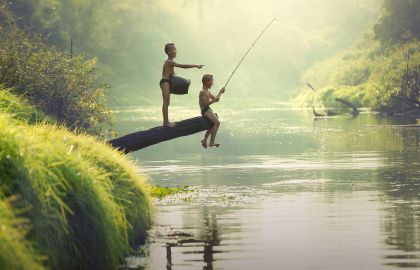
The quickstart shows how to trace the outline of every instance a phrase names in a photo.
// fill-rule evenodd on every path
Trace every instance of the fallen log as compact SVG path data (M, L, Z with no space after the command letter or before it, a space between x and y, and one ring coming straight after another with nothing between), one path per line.
M348 108L349 106L352 110L351 114L355 117L356 116L360 113L360 112L356 106L349 102L340 98L336 98L335 101L338 102L339 102L347 106Z
M341 115L340 114L340 113L335 112L328 110L327 109L327 113L326 115L324 114L319 113L315 111L314 107L312 107L314 116L317 117L333 116Z
M175 123L176 127L169 127L161 126L149 129L149 130L135 132L115 139L109 140L108 143L112 146L122 151L127 154L161 142L196 133L212 128L213 124L207 118L203 117L196 117L188 119Z
M413 105L417 107L418 108L420 108L420 102L417 101L409 98L407 97L403 98L405 97L400 97L392 95L391 96L391 97L403 103L405 103L409 105Z
M415 112L420 113L419 108L415 107L407 107L409 108L402 109L400 108L392 110L385 111L386 114L391 116L394 115L399 115L404 113L408 113Z

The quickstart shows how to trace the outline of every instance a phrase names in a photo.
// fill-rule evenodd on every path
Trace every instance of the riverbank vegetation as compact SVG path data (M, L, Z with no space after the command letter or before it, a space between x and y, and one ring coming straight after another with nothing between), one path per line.
M1 220L0 226L9 230L16 241L12 241L17 251L22 251L22 255L28 263L32 262L54 269L115 269L132 245L140 243L144 238L150 223L150 188L143 177L139 176L133 164L120 153L112 149L105 143L85 134L75 134L62 127L38 121L33 124L33 116L39 113L30 112L31 106L22 104L23 111L16 110L11 114L2 111L0 115L0 193L2 197L0 210L5 218ZM2 265L11 265L17 258L4 254ZM7 248L11 241L5 241L0 244L0 249ZM11 96L10 92L1 90L2 96ZM24 222L25 226L19 226L20 222Z
M81 55L70 55L45 44L43 37L22 29L11 12L2 6L0 10L0 228L0 269L116 269L132 248L143 242L150 224L151 201L150 196L151 189L144 176L140 175L135 166L126 156L110 147L103 139L110 131L112 116L106 104L104 91L106 87L97 71L95 60Z
M109 135L112 124L112 112L107 107L105 95L106 85L98 72L95 59L80 55L72 55L45 44L43 36L25 30L18 26L18 18L4 6L0 6L0 83L9 89L13 93L24 97L41 111L55 119L58 123L66 125L70 130L80 130L96 135Z
M299 95L292 101L306 106L314 106L337 107L336 98L345 99L360 107L368 107L383 112L397 111L403 107L409 108L411 104L407 100L414 102L419 100L420 82L420 23L419 19L420 1L393 1L387 0L383 2L382 15L379 20L368 33L351 48L323 61L319 62L307 70L302 77L302 86L308 82L314 86L318 94L305 86L301 89Z
M170 187L156 186L152 186L151 191L151 195L156 198L161 199L165 197L174 195L178 194L182 194L191 192L192 190L189 186L177 187Z

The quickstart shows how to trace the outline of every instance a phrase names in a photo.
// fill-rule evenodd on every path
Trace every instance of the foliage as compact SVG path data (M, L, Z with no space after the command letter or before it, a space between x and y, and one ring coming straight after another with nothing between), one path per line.
M24 238L26 234L29 226L27 220L20 218L17 219L8 201L12 201L12 198L5 199L0 195L0 266L4 269L16 269L23 270L28 269L41 270L45 268L42 265L42 258L36 252L32 244Z
M0 112L8 113L15 119L18 121L22 121L29 124L32 124L43 121L47 121L54 122L48 118L45 114L41 112L34 107L28 104L28 103L23 97L19 97L11 93L11 90L2 89L0 85Z
M110 127L112 122L112 113L107 107L104 93L107 87L100 78L96 70L96 59L87 59L83 56L72 56L45 45L42 38L36 35L30 35L16 26L14 16L4 7L0 7L0 15L3 25L0 29L0 82L17 94L25 96L31 104L35 105L46 114L55 118L59 123L63 123L72 130L82 130L91 134L100 135Z
M374 26L375 38L386 44L389 43L398 43L410 41L417 39L420 39L420 1L416 0L384 0L382 8L383 10L383 14L378 23Z
M302 89L301 93L294 100L294 102L308 104L313 104L317 102L321 102L328 107L336 107L335 98L343 98L359 106L369 107L379 110L384 110L395 109L399 104L390 96L400 96L404 95L417 100L419 97L420 85L420 42L416 41L405 44L405 46L397 45L386 48L375 42L365 40L358 45L334 57L321 62L308 69L302 78L303 82L310 82L315 86L320 94L321 99L310 90L306 88ZM407 70L407 53L410 57Z
M188 186L180 187L168 187L156 186L152 186L151 191L151 196L155 197L160 199L164 197L173 195L181 193L187 193L191 191L191 190Z
M22 231L17 237L35 243L36 252L32 252L31 246L27 246L27 251L23 250L28 242L22 241L22 248L17 244L9 247L18 251L22 250L25 261L34 262L34 270L39 260L37 253L45 257L45 264L48 268L59 269L115 269L130 249L130 245L143 241L150 224L150 211L149 186L143 177L139 176L133 165L120 153L110 148L105 142L101 143L94 138L87 135L71 133L64 128L42 122L28 125L26 121L13 119L11 115L1 112L0 117L0 193L7 197L16 197L11 209L20 218L28 221L28 232ZM23 115L20 108L26 111L28 107L15 105L15 115ZM0 242L0 250L8 247L6 242ZM10 92L0 91L2 95L9 96ZM12 215L9 222L14 222Z

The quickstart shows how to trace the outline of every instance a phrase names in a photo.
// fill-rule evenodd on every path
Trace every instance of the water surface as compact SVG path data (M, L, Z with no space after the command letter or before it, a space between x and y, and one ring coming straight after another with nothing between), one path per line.
M355 119L348 115L314 120L310 111L289 108L285 104L273 103L263 108L255 107L222 109L218 110L222 123L218 139L222 145L220 149L203 149L200 145L202 133L151 146L132 155L138 160L140 172L147 174L153 184L168 186L191 186L191 192L156 202L154 222L147 245L127 260L129 268L152 269L364 269L420 269L420 128L396 126L403 124L416 124L411 119L387 118L365 112ZM155 126L160 124L160 107L143 107L118 109L119 130L122 134ZM198 111L172 106L171 113L176 120L196 116Z

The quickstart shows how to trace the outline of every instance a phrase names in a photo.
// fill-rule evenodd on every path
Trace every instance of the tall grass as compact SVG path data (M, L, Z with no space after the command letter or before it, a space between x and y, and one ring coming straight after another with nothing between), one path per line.
M26 240L25 237L28 227L27 220L16 218L9 204L9 200L4 199L0 195L0 263L1 269L16 269L23 270L27 269L40 270L45 269L42 265L41 257L35 252L33 245Z
M130 243L143 238L150 224L149 209L150 205L148 184L135 171L134 166L121 154L92 137L85 135L76 135L63 128L47 124L25 125L11 121L9 116L2 114L0 118L0 175L2 192L7 196L19 195L19 199L14 203L14 207L29 209L21 215L28 219L31 225L27 238L36 243L37 250L47 258L46 266L55 269L115 269L123 257L130 249Z
M43 113L37 109L33 106L29 105L27 101L22 97L17 96L13 94L10 90L5 89L0 86L0 112L7 113L15 119L15 120L24 122L29 124L33 124L38 122L45 121L53 122L53 119L48 117Z

